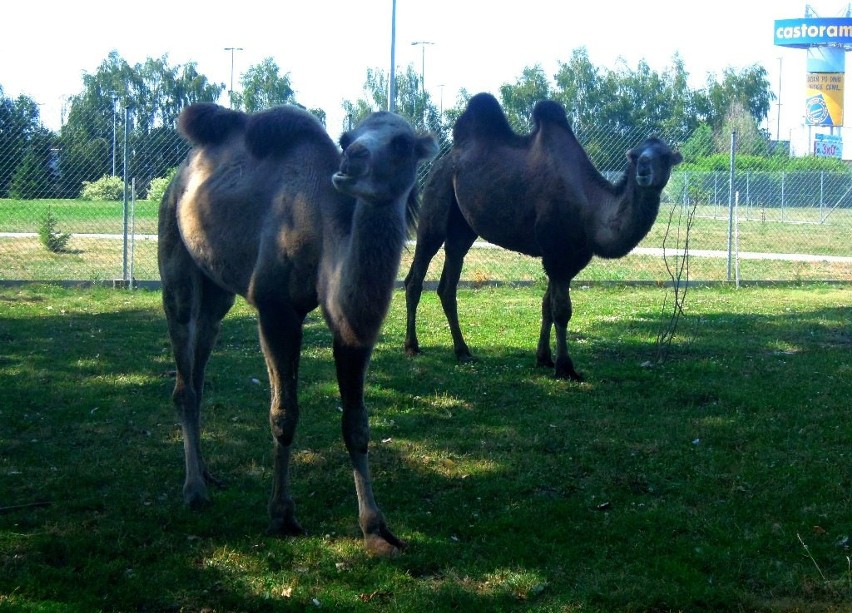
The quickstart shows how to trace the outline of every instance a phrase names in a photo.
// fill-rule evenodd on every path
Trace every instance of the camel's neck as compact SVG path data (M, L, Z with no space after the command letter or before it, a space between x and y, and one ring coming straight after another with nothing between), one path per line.
M641 188L635 184L636 168L630 163L625 173L625 178L617 184L612 186L606 195L601 194L597 200L600 204L594 215L595 225L591 232L594 254L606 258L618 258L628 254L644 238L655 222L659 209L661 190L654 188Z
M373 343L387 312L398 270L401 253L406 235L405 204L401 202L374 205L358 201L353 215L350 235L335 247L336 260L325 308L333 320L334 328L347 340L356 344Z

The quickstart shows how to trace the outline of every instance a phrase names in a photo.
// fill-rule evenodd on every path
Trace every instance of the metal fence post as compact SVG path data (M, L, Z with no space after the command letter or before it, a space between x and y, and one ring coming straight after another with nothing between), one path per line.
M727 262L727 280L731 281L732 271L733 237L734 189L735 159L737 136L737 132L735 130L731 132L730 159L729 182L729 196L728 235Z
M124 134L123 157L123 240L122 273L122 280L128 281L128 194L129 190L128 179L128 125L129 109L125 108Z

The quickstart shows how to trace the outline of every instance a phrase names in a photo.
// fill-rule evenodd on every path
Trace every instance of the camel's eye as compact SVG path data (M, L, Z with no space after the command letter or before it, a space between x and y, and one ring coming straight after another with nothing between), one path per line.
M391 142L391 150L395 155L404 156L412 155L414 147L414 141L409 135L396 135Z

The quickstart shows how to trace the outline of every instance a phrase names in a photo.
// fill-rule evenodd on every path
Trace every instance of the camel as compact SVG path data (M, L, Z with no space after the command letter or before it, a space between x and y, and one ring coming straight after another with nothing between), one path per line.
M421 353L416 331L416 313L429 263L443 243L446 257L437 290L451 331L455 354L460 362L474 359L460 331L457 308L457 289L464 258L477 236L503 248L540 258L548 280L541 307L541 326L536 355L537 366L553 367L555 378L583 381L568 354L566 334L572 310L570 282L594 257L619 258L630 252L649 231L658 214L661 193L669 179L672 167L683 161L681 155L653 136L628 151L625 175L616 185L606 180L594 166L570 128L564 108L555 101L539 101L533 110L534 130L523 136L513 132L498 101L488 93L474 95L453 127L453 149L435 163L424 188L413 260L405 281L407 325L404 349L409 356ZM551 327L555 328L556 362L552 358L550 340Z
M269 534L285 536L305 533L296 518L288 480L291 448L299 417L297 386L303 326L306 315L318 306L333 336L333 352L342 407L342 434L353 469L360 525L368 553L385 556L397 554L405 544L390 531L374 498L368 459L369 428L364 399L365 376L374 346L389 305L405 240L417 205L415 185L418 162L435 156L438 144L432 135L417 135L406 121L392 113L376 112L340 138L341 152L312 114L290 105L250 115L205 102L187 106L179 116L178 129L194 145L160 204L158 258L163 290L163 303L176 366L176 381L172 397L181 420L185 457L184 501L193 510L209 503L208 485L219 484L209 472L200 449L200 416L205 370L223 318L239 294L258 311L260 346L266 361L271 391L270 422L274 446L274 479L269 506Z

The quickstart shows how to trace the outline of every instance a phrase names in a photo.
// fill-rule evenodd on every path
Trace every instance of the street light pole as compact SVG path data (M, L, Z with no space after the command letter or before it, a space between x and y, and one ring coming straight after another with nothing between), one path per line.
M781 107L781 90L782 68L783 57L778 57L779 65L778 88L777 117L776 141L780 141L780 129Z
M434 45L434 42L428 41L422 40L424 41L415 41L410 44L413 46L421 46L421 83L422 93L425 100L425 49L427 45Z
M395 100L396 96L395 52L396 38L396 0L392 0L391 40L390 61L389 87L388 92L388 106L387 110L390 112L395 112L396 106Z
M243 48L237 47L227 47L223 50L230 51L231 57L230 81L229 96L229 107L232 107L233 103L233 88L234 66L234 51L243 51Z
M112 145L112 176L115 177L116 175L116 125L117 127L116 118L116 110L117 96L113 95L112 99L113 105L113 122Z

